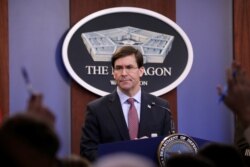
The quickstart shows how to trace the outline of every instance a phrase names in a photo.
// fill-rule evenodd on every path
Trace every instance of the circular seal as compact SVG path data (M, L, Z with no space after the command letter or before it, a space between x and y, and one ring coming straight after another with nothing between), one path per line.
M196 154L198 150L198 146L196 142L190 137L184 134L181 134L177 133L168 136L163 139L159 145L157 155L158 153L158 160L161 167L164 167L166 162L170 156L183 153L187 153Z

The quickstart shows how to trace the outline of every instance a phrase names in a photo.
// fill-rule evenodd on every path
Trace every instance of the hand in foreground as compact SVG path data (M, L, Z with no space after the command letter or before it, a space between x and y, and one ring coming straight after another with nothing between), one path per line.
M235 115L239 118L242 123L244 127L246 127L250 126L250 79L240 65L239 63L233 62L232 67L228 69L227 69L226 73L227 81L227 90L228 91L224 92L222 86L220 85L217 87L218 93L223 99L224 104L230 108Z
M27 108L27 112L30 114L34 114L33 115L38 117L38 118L42 119L47 122L52 126L54 126L55 122L55 116L50 110L50 109L43 104L43 95L38 93L36 94L32 94L28 102Z

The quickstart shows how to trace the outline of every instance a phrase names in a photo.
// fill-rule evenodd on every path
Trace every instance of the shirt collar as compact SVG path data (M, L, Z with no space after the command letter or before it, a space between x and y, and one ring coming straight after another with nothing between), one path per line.
M130 99L130 97L123 93L119 88L118 86L117 88L117 92L119 97L122 104L126 102L129 97ZM141 103L141 89L131 98L134 98L137 103Z

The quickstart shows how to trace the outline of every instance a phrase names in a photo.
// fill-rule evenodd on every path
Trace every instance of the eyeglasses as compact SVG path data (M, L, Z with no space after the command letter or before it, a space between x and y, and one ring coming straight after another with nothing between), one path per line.
M122 66L115 66L114 71L117 72L122 73L124 69L127 73L129 73L135 72L135 70L139 68L137 67L135 67L131 65L129 65L124 67Z

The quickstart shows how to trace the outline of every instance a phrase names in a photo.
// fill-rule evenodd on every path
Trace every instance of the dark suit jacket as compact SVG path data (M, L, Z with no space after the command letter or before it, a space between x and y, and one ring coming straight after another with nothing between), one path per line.
M85 122L82 128L82 134L80 144L80 154L85 157L91 161L95 160L97 156L97 150L99 144L108 143L118 141L130 140L129 134L125 119L123 113L119 97L116 91L108 95L95 100L91 102L87 105L87 113ZM156 133L160 136L165 136L170 134L171 128L171 116L168 110L164 109L164 107L169 108L168 102L167 101L147 93L142 92L141 97L141 110L139 127L138 138L145 136L150 137L152 133ZM154 103L156 105L151 105Z

